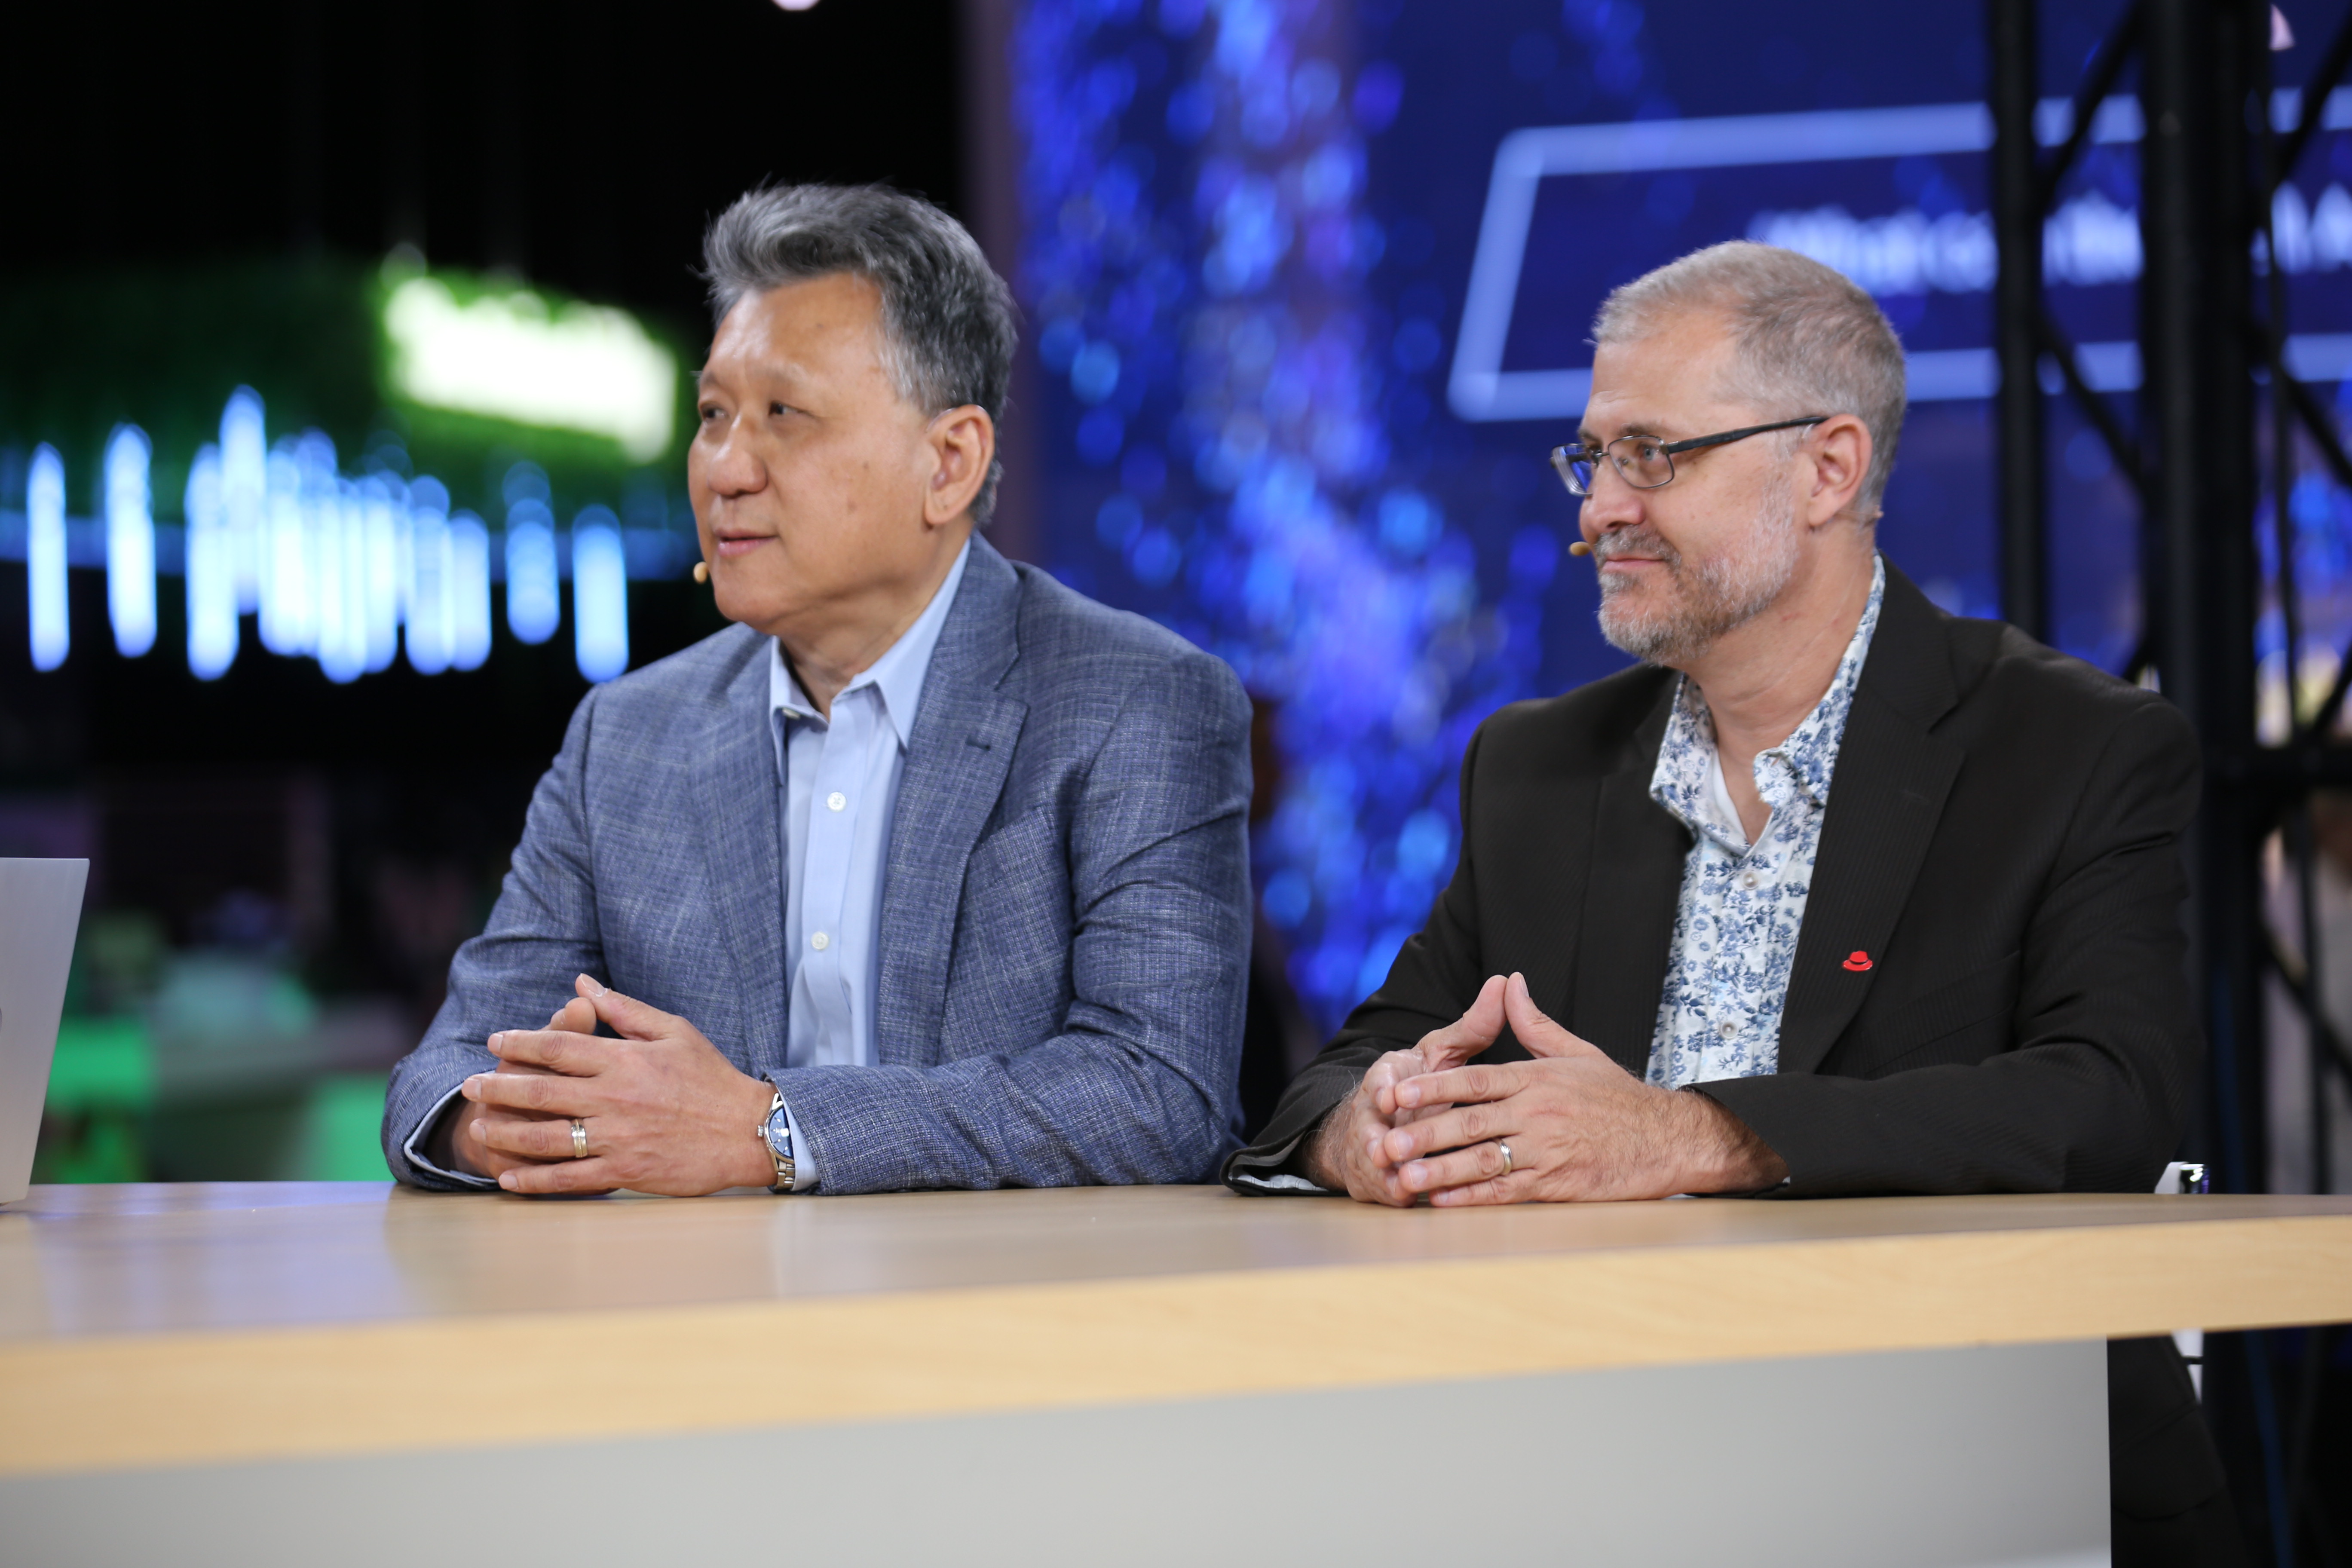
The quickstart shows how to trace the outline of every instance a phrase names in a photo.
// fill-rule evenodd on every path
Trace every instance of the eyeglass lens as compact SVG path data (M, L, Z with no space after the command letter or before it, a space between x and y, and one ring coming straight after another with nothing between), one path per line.
M1622 478L1633 488L1648 489L1663 487L1674 478L1673 463L1661 440L1630 436L1610 443L1603 450ZM1591 495L1597 465L1591 448L1563 448L1555 454L1554 464L1570 492L1580 497Z
M1606 449L1611 459L1623 478L1635 489L1653 489L1664 486L1674 478L1674 466L1662 440L1631 436L1610 443Z
M1551 462L1563 483L1571 494L1580 497L1590 494L1594 473L1594 464L1589 452L1580 447L1560 447L1551 452Z

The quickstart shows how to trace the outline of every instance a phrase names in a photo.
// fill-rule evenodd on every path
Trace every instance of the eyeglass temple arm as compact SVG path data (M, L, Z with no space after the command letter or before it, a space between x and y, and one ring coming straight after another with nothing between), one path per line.
M1660 450L1669 456L1743 439L1754 435L1818 424L1830 419L1833 416L1811 416L1734 430L1663 446Z

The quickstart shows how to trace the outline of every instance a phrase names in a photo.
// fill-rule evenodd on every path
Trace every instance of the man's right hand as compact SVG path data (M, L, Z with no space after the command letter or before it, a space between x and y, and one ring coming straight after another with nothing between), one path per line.
M1504 976L1493 976L1457 1022L1424 1035L1412 1050L1387 1053L1374 1062L1350 1097L1328 1114L1315 1134L1305 1163L1307 1178L1326 1189L1343 1190L1359 1201L1409 1207L1418 1195L1401 1185L1398 1166L1390 1162L1382 1148L1384 1134L1395 1127L1450 1108L1431 1106L1399 1111L1394 1088L1406 1079L1456 1068L1492 1046L1504 1025Z
M525 1110L478 1103L460 1097L450 1101L427 1151L443 1168L495 1180L505 1172L523 1166L547 1163L490 1148L474 1128L480 1123L487 1132L492 1125L562 1119ZM588 999L576 996L550 1016L548 1029L593 1035L599 1020ZM546 1070L512 1063L498 1069L508 1073L528 1073Z

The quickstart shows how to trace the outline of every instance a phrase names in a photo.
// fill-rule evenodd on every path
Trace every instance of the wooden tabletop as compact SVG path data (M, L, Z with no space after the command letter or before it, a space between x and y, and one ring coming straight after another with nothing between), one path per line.
M2352 1199L2048 1195L1787 1203L1715 1201L1396 1213L1328 1198L1240 1198L1216 1188L1082 1189L782 1199L757 1193L685 1201L625 1197L573 1203L421 1194L365 1183L42 1188L0 1213L0 1474L952 1414L1669 1363L2352 1320Z

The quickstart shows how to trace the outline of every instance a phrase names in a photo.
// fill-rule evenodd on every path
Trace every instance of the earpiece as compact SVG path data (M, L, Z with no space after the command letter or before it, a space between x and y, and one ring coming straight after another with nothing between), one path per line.
M710 576L708 562L697 561L692 569L693 579L698 584L708 584Z

